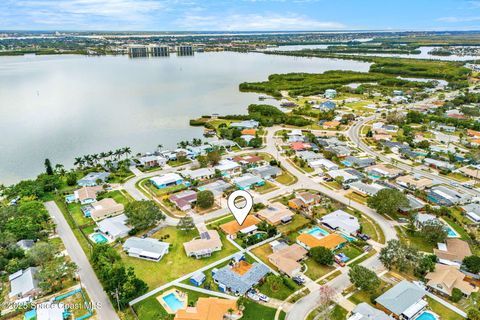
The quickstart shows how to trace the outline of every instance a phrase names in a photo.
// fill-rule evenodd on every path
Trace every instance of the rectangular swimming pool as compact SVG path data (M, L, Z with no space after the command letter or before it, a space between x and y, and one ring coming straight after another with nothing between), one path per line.
M318 227L315 227L307 231L306 232L306 233L316 237L320 237L320 238L329 234L327 231L322 229Z
M168 306L174 313L183 308L183 303L178 299L176 294L174 293L170 293L162 298L164 301Z

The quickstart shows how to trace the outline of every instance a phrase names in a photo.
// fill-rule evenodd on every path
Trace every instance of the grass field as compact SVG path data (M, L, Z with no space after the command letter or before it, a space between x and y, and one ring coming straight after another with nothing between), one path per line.
M426 298L429 306L433 312L434 312L439 315L440 315L442 320L458 320L465 319L459 315L448 308L447 308L438 302L427 296Z
M286 235L299 230L305 227L311 223L311 221L307 218L300 214L295 214L291 222L287 224L284 224L278 225L277 230L283 234Z
M268 181L267 180L263 186L255 187L255 191L261 194L265 194L272 191L276 189L278 189L278 187L272 183Z
M186 232L179 231L174 227L167 227L154 234L153 238L162 239L171 244L169 253L158 262L154 262L130 257L123 252L121 252L122 259L127 267L133 267L138 277L148 283L150 290L175 279L181 276L192 272L204 266L212 263L226 256L233 254L237 249L221 234L223 246L223 250L213 253L211 257L200 259L196 259L191 257L187 257L182 244L189 241L198 236L197 230Z
M336 304L335 304L329 318L329 320L345 320L347 316L348 312L347 310ZM318 310L314 310L307 316L306 320L314 320L316 316L317 316L319 311Z
M347 299L349 300L355 304L358 304L364 302L369 304L373 306L372 297L380 294L383 293L393 286L392 285L383 281L381 281L381 283L379 287L376 292L371 294L372 293L365 292L367 291L358 290L351 296Z
M288 172L284 170L283 174L282 174L275 179L278 183L285 185L291 185L297 182L298 180L297 178Z
M273 320L276 312L276 309L265 306L254 302L250 300L246 300L245 305L245 310L243 311L243 315L242 320Z
M285 300L289 296L300 288L297 284L296 284L289 278L284 278L271 274L267 276L267 279L261 285L257 287L259 291L269 297L281 300ZM268 279L269 277L276 278L278 283L275 283L275 285L270 285ZM287 286L286 281L288 284Z
M333 270L334 270L334 266L327 266L319 264L315 261L313 259L309 258L310 259L305 260L305 264L308 268L306 272L305 271L306 276L312 279L312 280L316 280L327 274Z
M399 226L395 226L395 228L399 237L400 242L407 244L408 244L414 248L424 252L432 253L435 246L434 244L429 244L431 243L426 242L424 238L422 238L418 232L410 232Z

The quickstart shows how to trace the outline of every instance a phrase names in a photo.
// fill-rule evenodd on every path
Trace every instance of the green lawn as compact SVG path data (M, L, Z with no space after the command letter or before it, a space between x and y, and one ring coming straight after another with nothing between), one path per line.
M380 226L373 221L363 215L362 214L360 218L359 219L362 229L362 233L369 235L373 241L375 241L379 243L385 243L385 240L382 229L381 230Z
M300 287L289 278L276 276L270 273L267 278L261 285L257 287L259 291L269 297L281 300L285 300L289 296L300 288ZM272 285L268 283L268 277L277 278L278 284Z
M349 244L339 250L335 251L335 253L342 253L344 254L352 260L362 254L364 252L359 249L351 244Z
M93 222L91 218L85 217L81 209L81 204L76 202L74 203L67 204L67 207L71 215L75 221L77 225L81 226L84 225L92 224Z
M414 232L408 231L404 228L399 226L395 226L395 228L399 237L400 242L407 244L421 251L432 253L435 246L434 244L431 244L425 241L425 240L418 232Z
M335 268L331 266L327 266L319 264L312 259L310 258L304 261L308 269L305 273L307 277L311 278L312 280L316 280L328 273L332 271Z
M275 270L277 270L277 268L268 260L268 256L273 253L273 252L269 243L266 243L261 246L257 247L250 251L263 262Z
M250 300L246 300L245 304L245 308L243 312L243 317L240 319L245 320L273 320L276 312L276 309L265 306L254 302Z
M360 258L349 264L347 265L350 267L352 267L359 264L376 254L376 250L372 249L365 255Z
M441 304L438 302L427 296L426 298L428 302L428 304L432 311L436 313L438 315L440 315L442 320L458 320L465 319L459 315L451 310L445 307Z
M291 185L297 182L298 179L294 176L288 172L284 170L283 174L282 174L275 179L278 183L285 185Z
M158 197L183 190L187 188L184 184L177 185L160 189L156 188L153 184L148 181L149 177L144 180L140 181L139 185L145 188L152 194Z
M345 320L347 316L348 312L347 310L336 304L335 305L329 318L329 320ZM318 311L317 310L313 310L307 317L306 320L313 320L318 315Z
M140 320L156 320L160 319L164 320L173 319L174 315L168 314L161 304L157 301L156 297L160 295L164 292L173 288L167 288L167 289L136 304L133 307L137 315ZM194 305L199 297L206 297L210 296L196 291L189 290L182 288L175 288L181 291L187 293L188 297L188 305Z
M312 222L307 218L300 214L295 214L293 217L292 221L287 224L282 224L277 227L277 230L283 234L286 235L304 228Z
M150 289L155 288L159 286L214 262L237 251L236 247L226 240L223 234L221 234L223 245L223 250L213 253L211 257L200 259L196 259L191 257L187 257L182 244L198 236L197 230L191 231L187 233L179 231L174 227L168 227L161 230L152 237L160 239L171 244L170 252L158 262L154 262L131 257L122 252L121 253L124 262L127 267L131 266L135 269L136 275L148 284Z
M364 302L369 304L373 306L372 297L375 297L383 293L393 286L392 285L383 281L381 281L381 283L379 287L376 292L376 293L371 294L365 291L359 290L358 290L351 296L347 299L349 300L355 304L358 304Z
M168 165L170 165L172 167L176 167L181 166L186 164L191 163L191 160L186 159L185 161L173 160L168 161Z
M121 204L125 205L132 201L133 201L133 199L126 191L114 190L109 192L108 192L102 197L105 198L110 198L114 199L117 203L121 203Z
M255 187L254 190L259 193L262 194L264 194L272 191L276 189L278 189L278 187L272 183L268 181L267 180L263 186Z

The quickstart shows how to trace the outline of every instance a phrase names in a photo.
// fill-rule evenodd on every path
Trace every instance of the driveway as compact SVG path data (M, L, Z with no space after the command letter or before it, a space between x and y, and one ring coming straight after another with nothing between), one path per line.
M82 285L84 286L90 298L93 305L99 305L95 310L100 320L120 320L108 297L91 266L89 261L62 213L54 201L45 202L45 207L56 224L57 233L61 238L72 261L78 265L78 273L80 277Z

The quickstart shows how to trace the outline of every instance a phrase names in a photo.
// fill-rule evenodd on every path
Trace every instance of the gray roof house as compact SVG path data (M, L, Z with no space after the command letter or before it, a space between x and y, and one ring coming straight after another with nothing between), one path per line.
M243 295L255 285L259 283L269 272L269 268L263 264L254 262L246 273L240 274L232 270L231 266L228 265L216 270L212 270L214 282L218 284L220 289L225 292L229 291L233 293Z
M267 165L267 166L258 167L251 170L251 171L254 175L258 176L263 179L268 179L266 180L273 178L282 173L282 171L279 167Z
M352 312L352 315L347 319L350 320L394 320L394 318L390 316L389 316L382 311L373 307L365 302L361 302L363 303L358 304Z
M34 267L31 267L24 270L21 270L13 274L9 275L9 279L11 287L9 295L10 298L19 298L32 297L37 294L40 290L38 284L38 280L34 277L38 271L38 269Z
M426 294L426 291L417 285L406 280L403 280L380 296L375 301L384 308L392 313L395 317L403 317L403 319L412 319L424 309L428 303L423 299Z
M360 229L360 225L358 219L354 216L353 216L342 210L337 210L333 212L326 215L321 218L321 222L326 225L332 229L337 230L344 232L348 234L354 234Z
M105 182L110 174L111 173L105 172L93 172L89 173L81 179L76 182L80 186L95 186L97 185L97 181L100 180L103 182Z
M156 239L152 238L144 238L132 237L127 239L123 245L123 249L129 254L127 255L138 258L157 262L161 260L163 256L169 252L169 243L162 242Z
M113 240L127 236L129 231L133 228L127 226L127 222L128 218L125 214L120 214L120 215L109 218L104 219L96 223L101 232L103 233Z
M34 245L35 244L34 240L25 239L21 239L23 240L20 240L16 243L17 245L18 246L25 251L27 251L31 249Z

